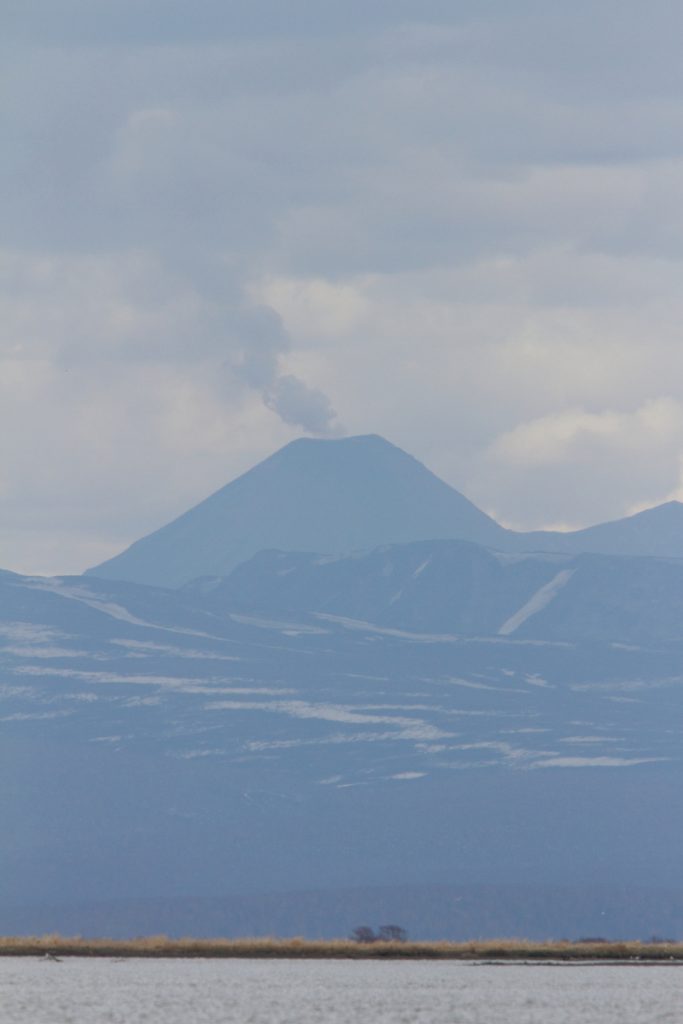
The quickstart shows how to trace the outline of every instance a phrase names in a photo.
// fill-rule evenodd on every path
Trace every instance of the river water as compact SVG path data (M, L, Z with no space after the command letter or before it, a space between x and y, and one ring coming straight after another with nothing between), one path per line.
M0 958L0 1019L3 1024L321 1024L584 1024L678 1024L683 1018L683 967L662 965L489 964L453 962L410 962L265 960L121 960L73 958L55 962L30 958Z

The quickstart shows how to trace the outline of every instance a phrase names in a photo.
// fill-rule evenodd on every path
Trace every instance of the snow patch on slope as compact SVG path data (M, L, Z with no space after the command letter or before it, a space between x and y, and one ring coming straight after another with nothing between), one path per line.
M526 621L549 605L559 592L568 582L574 574L574 569L560 571L546 584L533 594L531 598L514 614L504 622L498 631L498 635L507 636L513 633Z
M127 609L115 602L103 599L84 586L67 586L57 579L37 577L30 579L26 585L29 589L40 590L56 594L61 597L79 602L113 618L130 624L151 627L151 624L131 614Z
M608 768L623 767L666 761L670 759L662 757L649 757L627 758L604 756L590 758L564 757L553 757L535 761L531 767L536 768L587 768L604 767Z

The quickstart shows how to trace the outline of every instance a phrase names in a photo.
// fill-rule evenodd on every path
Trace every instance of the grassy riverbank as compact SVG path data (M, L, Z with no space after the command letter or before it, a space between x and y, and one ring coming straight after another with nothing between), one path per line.
M518 940L477 940L464 943L438 942L381 942L362 944L348 940L310 941L298 938L286 939L265 938L249 939L170 939L164 935L123 940L70 938L57 935L46 935L39 937L0 937L0 956L100 957L175 958L413 959L539 961L545 960L590 961L683 962L683 943L599 942L533 942Z

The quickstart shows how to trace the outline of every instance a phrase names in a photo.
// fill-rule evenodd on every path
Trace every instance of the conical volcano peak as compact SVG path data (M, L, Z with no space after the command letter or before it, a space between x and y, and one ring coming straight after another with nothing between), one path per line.
M295 456L300 457L350 458L355 457L372 457L376 458L401 456L407 459L414 459L408 453L378 434L365 434L334 438L302 437L295 439L276 452L271 458Z
M401 543L436 538L469 540L494 546L506 532L458 492L430 472L418 460L376 434L334 439L297 438L170 524L132 545L127 551L90 571L99 576L174 587L202 575L224 575L260 550L271 548L340 554L390 543Z
M671 501L620 520L569 533L536 532L524 534L506 530L405 451L375 433L330 439L303 437L294 440L172 522L134 544L124 552L88 572L102 577L174 588L201 576L224 576L261 550L304 551L340 555L386 545L431 540L465 540L505 551L590 552L613 554L683 557L683 503Z
M294 440L254 467L254 471L272 467L273 463L281 463L290 467L296 465L315 473L323 473L330 476L340 472L350 474L379 473L406 474L419 472L438 479L415 458L404 450L377 434L351 435L343 438L322 438L302 437ZM438 482L444 486L448 486L442 481Z

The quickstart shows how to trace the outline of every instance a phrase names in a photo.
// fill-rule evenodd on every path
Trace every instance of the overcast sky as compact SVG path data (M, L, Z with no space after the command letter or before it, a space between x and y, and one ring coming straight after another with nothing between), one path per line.
M32 572L80 572L173 517L296 436L376 432L405 448L499 520L514 527L583 526L683 495L683 60L683 8L677 0L513 0L183 0L4 0L0 14L0 202L0 567Z

